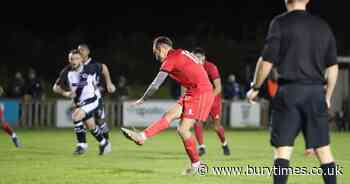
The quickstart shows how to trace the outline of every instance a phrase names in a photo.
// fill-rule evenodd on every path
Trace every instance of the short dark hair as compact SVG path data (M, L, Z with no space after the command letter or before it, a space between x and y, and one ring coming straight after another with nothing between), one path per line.
M205 50L204 49L200 47L196 47L195 50L194 48L192 52L195 54L200 54L204 56L206 55Z
M165 36L160 36L156 38L155 38L153 43L156 48L158 48L160 44L165 44L171 47L173 47L173 43L171 39Z
M80 47L85 48L89 50L91 49L89 48L88 44L84 43L81 44L80 45L79 43L78 48Z
M287 4L289 4L297 2L302 2L306 0L285 0Z

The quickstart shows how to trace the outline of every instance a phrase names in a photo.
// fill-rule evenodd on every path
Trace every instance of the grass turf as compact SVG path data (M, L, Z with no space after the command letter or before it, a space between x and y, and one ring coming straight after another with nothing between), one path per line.
M211 183L235 183L240 184L253 183L272 183L271 176L219 176L212 173L205 177L196 176L188 177L180 175L188 163L182 144L174 130L167 131L151 139L142 147L137 146L123 137L115 128L112 132L113 150L111 154L104 156L97 156L97 145L92 136L88 134L89 150L84 156L72 156L74 136L72 130L19 130L18 134L24 147L20 149L16 149L5 134L0 133L0 184L70 184L77 183L90 184L95 183L112 184L163 184L198 183L202 184ZM228 139L232 154L228 157L223 156L221 148L215 133L211 131L205 131L205 137L207 148L207 153L203 158L209 167L218 166L265 166L270 167L272 163L272 152L269 143L269 134L265 131L227 131L226 135ZM350 151L349 147L350 133L332 133L332 145L336 159L343 168L343 175L338 177L338 183L343 184L350 182ZM314 167L319 165L315 158L305 158L303 154L304 144L300 135L292 158L292 166ZM323 183L321 176L289 176L289 183L301 183L316 184Z

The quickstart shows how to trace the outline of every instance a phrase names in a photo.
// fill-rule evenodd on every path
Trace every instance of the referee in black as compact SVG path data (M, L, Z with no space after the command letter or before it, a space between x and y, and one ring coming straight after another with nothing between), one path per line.
M247 94L247 98L251 103L255 103L255 99L258 95L260 87L270 72L272 67L275 66L280 75L278 82L280 87L272 102L273 111L272 116L271 144L275 149L274 166L280 170L273 175L273 183L278 184L287 184L288 172L284 172L289 165L295 139L300 132L304 133L305 140L307 147L314 148L321 165L323 172L323 179L326 184L336 184L336 171L335 161L331 153L327 111L331 104L331 97L337 80L338 70L336 44L334 36L330 28L326 22L319 18L312 15L306 11L306 6L310 0L285 0L288 12L274 18L270 24L269 30L264 48L261 56L257 63L254 80L250 90Z

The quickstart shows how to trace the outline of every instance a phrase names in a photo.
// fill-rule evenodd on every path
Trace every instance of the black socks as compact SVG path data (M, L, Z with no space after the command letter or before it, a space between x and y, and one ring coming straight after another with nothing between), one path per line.
M276 184L286 184L287 182L289 169L289 160L283 159L276 159L274 163L274 167L275 167L273 175L273 183Z
M326 164L322 164L321 166L323 173L323 179L325 183L326 184L336 184L336 166L334 162Z

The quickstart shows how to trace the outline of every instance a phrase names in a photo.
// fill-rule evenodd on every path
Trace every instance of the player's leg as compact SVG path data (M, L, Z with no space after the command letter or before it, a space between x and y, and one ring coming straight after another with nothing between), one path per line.
M274 165L275 171L273 174L273 184L283 184L287 183L288 177L288 173L287 171L290 164L290 158L292 154L295 139L301 130L301 115L294 100L298 98L288 97L285 95L285 91L287 91L287 86L281 86L277 94L272 102L273 104L271 135L271 144L274 148ZM289 94L293 93L292 88L288 88Z
M311 96L309 101L305 104L306 110L307 119L308 119L306 128L305 133L306 131L306 139L309 143L311 147L316 148L315 151L318 158L320 162L323 173L323 179L326 184L336 184L336 165L331 151L329 131L327 107L322 87L316 88L318 87L313 87L313 94L317 94ZM322 95L316 95L320 93Z
M302 131L305 142L305 146L304 155L307 157L315 156L316 155L315 150L315 149L311 147L309 142L308 141L307 136L306 138L307 133L305 132L306 130L307 129L303 127Z
M216 132L219 138L222 145L224 155L230 155L230 151L227 141L225 137L225 132L224 128L221 124L221 118L219 117L213 119L213 125L214 129Z
M193 119L183 118L181 121L177 131L180 136L182 140L187 154L191 162L191 168L185 170L184 175L189 175L194 174L196 168L199 168L201 163L200 162L200 157L197 151L196 146L195 138L193 137L191 132L190 130L195 123L196 121Z
M10 128L9 124L5 121L4 112L4 108L1 103L0 110L0 122L2 126L3 131L10 136L11 136L12 141L17 148L19 148L21 146L19 140L19 139L14 131Z
M213 120L212 123L215 131L219 138L222 145L224 155L230 155L230 150L225 137L225 132L224 128L221 124L222 105L222 101L221 98L216 98L213 104L212 108L210 112L211 119Z
M105 154L104 150L107 148L106 152L110 152L110 145L108 141L103 136L103 134L99 127L95 124L94 114L97 112L99 105L97 100L93 102L76 109L75 110L72 115L73 121L76 122L82 121L84 122L86 127L100 144L100 155Z
M88 128L93 136L99 143L99 151L100 149L99 155L103 155L108 153L111 152L111 145L109 141L104 137L103 132L100 128L99 126L96 126L94 117L92 115L91 117L85 120L85 123Z
M213 96L211 91L204 93L189 97L188 100L184 101L183 106L182 118L180 124L178 128L178 132L182 139L187 153L191 161L191 168L185 170L183 174L187 175L191 175L199 168L201 164L198 152L196 148L195 139L190 130L194 124L198 121L203 121L207 120L208 116L214 100L214 96Z
M162 118L157 121L154 122L143 131L141 132L137 132L124 128L121 129L122 133L128 138L135 142L136 144L140 145L144 144L145 140L158 134L169 127L172 121L180 118L182 110L182 105L178 103L177 103L168 110L162 117Z
M84 111L79 108L76 108L73 110L72 117L74 124L74 130L76 137L77 144L73 153L73 154L78 155L84 154L86 151L88 147L88 145L86 141L86 132L83 121L81 121L85 118L86 114Z
M193 127L194 129L195 138L196 138L198 145L198 151L200 156L204 155L206 151L205 150L204 138L203 133L203 122L199 122L199 121L195 123Z
M105 117L105 113L104 104L102 100L102 98L100 98L99 101L99 105L100 107L96 114L96 117L95 118L97 122L97 124L100 128L102 131L105 138L109 140L109 134L110 130L106 121Z
M323 179L325 183L326 184L336 184L337 167L335 161L332 154L330 145L328 145L316 149L316 154L320 162L322 170L323 170Z
M78 155L84 154L86 151L88 147L88 145L86 141L86 131L84 125L85 124L81 121L77 121L79 122L74 122L74 131L76 136L77 144L77 145L73 154Z

